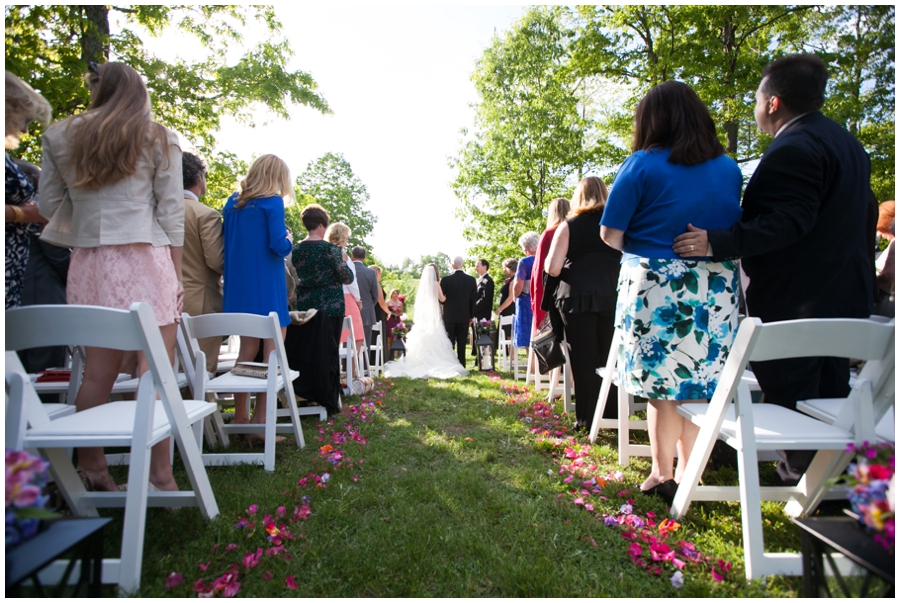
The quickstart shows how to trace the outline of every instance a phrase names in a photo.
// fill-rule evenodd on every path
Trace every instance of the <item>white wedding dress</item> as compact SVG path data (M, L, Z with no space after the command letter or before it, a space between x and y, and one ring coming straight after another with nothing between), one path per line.
M383 370L386 377L407 377L412 379L429 378L444 379L468 375L468 371L460 364L447 335L443 322L438 295L438 284L434 270L427 266L420 279L415 302L415 321L407 336L405 356L396 361L387 362Z

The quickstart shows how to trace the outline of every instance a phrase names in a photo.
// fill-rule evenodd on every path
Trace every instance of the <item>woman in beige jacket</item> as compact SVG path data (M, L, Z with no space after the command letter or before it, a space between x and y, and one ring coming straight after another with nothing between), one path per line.
M184 206L182 183L181 151L175 133L152 121L148 92L138 72L122 63L104 63L87 76L92 99L90 110L50 126L43 137L43 167L39 210L49 221L41 237L54 244L73 248L67 282L67 303L127 309L135 301L145 301L151 305L172 361L182 302L181 263ZM75 400L77 411L108 402L124 352L101 348L87 348L84 380ZM110 491L118 489L108 471L102 447L78 450L78 470L89 489ZM161 490L175 490L167 440L153 446L150 473L150 483ZM145 359L139 356L141 374L148 369Z

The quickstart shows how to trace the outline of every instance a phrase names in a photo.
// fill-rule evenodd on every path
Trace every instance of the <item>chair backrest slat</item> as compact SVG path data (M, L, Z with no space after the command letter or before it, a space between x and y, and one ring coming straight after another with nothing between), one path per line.
M887 347L892 341L894 322L884 323L867 319L804 319L762 324L759 319L751 317L741 323L752 322L763 329L754 347L750 360L761 361L765 360L815 356L854 358L868 360L884 358Z
M73 344L122 350L139 350L142 346L141 338L134 330L129 310L118 310L93 306L67 305L35 305L6 310L6 350L17 350Z

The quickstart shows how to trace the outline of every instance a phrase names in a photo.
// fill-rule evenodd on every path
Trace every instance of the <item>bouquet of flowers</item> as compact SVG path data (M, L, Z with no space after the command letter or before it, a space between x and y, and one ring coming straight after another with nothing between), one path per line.
M396 339L404 339L408 330L406 326L402 321L395 326L391 330L391 335Z
M849 445L847 451L857 454L857 461L848 465L848 472L840 481L849 487L848 499L859 519L873 535L875 541L892 553L894 549L894 504L893 495L894 459L894 445L889 443L873 445L864 442L862 446Z
M481 335L486 333L490 333L493 329L493 321L486 319L474 320L475 331L477 335Z
M55 517L58 515L44 508L50 497L41 494L41 489L46 483L46 474L47 464L42 458L31 456L28 452L6 449L6 547L13 546L33 536L37 533L41 519Z

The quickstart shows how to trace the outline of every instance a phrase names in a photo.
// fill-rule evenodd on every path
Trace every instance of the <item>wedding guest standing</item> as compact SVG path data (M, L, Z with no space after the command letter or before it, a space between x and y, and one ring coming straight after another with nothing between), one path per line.
M530 284L535 255L540 236L536 232L530 231L520 237L519 244L526 256L519 260L513 285L513 295L515 296L514 341L517 347L528 348L533 330L533 315L531 307Z
M489 262L484 259L479 259L476 263L475 267L478 277L476 280L476 290L475 313L474 318L477 320L486 320L490 321L492 317L494 298L494 282L489 273ZM477 356L477 330L473 328L472 346L472 355Z
M515 312L515 298L512 293L512 282L518 266L518 261L512 258L502 261L502 267L505 278L504 283L501 287L500 292L499 304L496 312L499 317L512 316ZM505 331L505 337L511 341L512 328L509 324L503 327Z
M185 232L183 258L184 312L192 316L222 312L222 292L219 281L223 272L224 252L223 217L214 209L201 203L199 199L206 194L206 178L207 166L199 156L185 152L182 159L185 212L184 225ZM199 346L206 356L208 372L216 372L222 337L212 337L199 340Z
M290 172L286 163L275 155L265 154L254 161L246 177L240 183L240 191L229 197L224 208L224 312L250 313L266 316L272 311L277 312L283 340L289 320L284 258L291 253L291 244L285 224L284 199L294 197ZM267 400L266 393L257 394L252 416L248 416L247 393L236 393L234 423L264 423ZM242 336L237 362L252 362L257 357L261 339ZM274 340L263 340L263 357L266 361L275 347ZM264 440L264 434L245 434L247 440Z
M341 336L343 319L346 307L342 285L354 282L354 274L347 264L348 257L345 251L324 239L330 220L329 214L320 204L310 204L301 211L301 220L308 233L307 237L293 248L291 258L298 277L296 308L301 311L315 308L327 316L331 326L335 344L339 344Z
M149 95L140 75L125 63L109 62L94 68L86 77L92 100L88 111L49 126L42 141L43 160L38 208L49 221L40 238L53 244L72 248L67 284L67 303L126 309L135 301L150 303L169 355L173 363L177 326L182 308L181 264L184 210L181 157L177 134L152 121ZM84 375L74 403L78 412L108 402L123 359L124 351L87 347ZM88 489L116 492L117 487L109 472L102 447L78 448L78 469ZM167 439L152 447L149 481L160 490L176 490ZM146 359L139 353L140 373L148 371Z
M351 317L354 333L354 339L357 351L362 349L364 341L364 331L360 312L362 305L358 284L355 278L356 273L354 263L348 258L344 261L350 269L354 276L353 282L342 285L345 304L345 316ZM351 229L340 221L329 225L325 233L325 240L335 245L341 249L342 255L346 255L346 250L351 234ZM349 336L349 331L343 331L341 337L341 343L345 342Z
M606 363L614 333L614 318L616 302L616 291L621 253L604 243L599 236L598 222L603 212L608 194L604 181L594 176L581 180L573 196L570 217L556 229L545 268L548 275L561 277L555 296L555 303L563 322L567 341L571 347L570 354L575 391L576 419L575 429L584 431L590 427L601 387L601 379L595 370ZM617 418L617 388L613 385L610 389L603 418Z
M546 230L542 233L538 244L533 265L529 290L531 298L531 307L533 315L533 321L537 331L541 328L547 313L541 309L544 291L544 283L543 276L545 269L545 263L556 231L559 225L565 222L570 210L570 202L564 198L554 198L549 205Z
M37 210L35 184L22 170L22 165L31 166L15 160L5 153L5 187L6 191L5 210L5 267L6 309L18 306L20 302L21 288L28 259L30 242L29 235L36 235L39 231L39 224L46 221ZM50 120L51 110L49 103L26 83L8 71L5 76L5 147L7 151L19 147L19 135L27 133L29 124L36 120L46 123Z
M601 218L601 237L610 246L628 253L621 266L615 324L624 336L624 346L619 359L621 385L632 395L648 398L648 427L653 468L640 489L658 494L671 503L699 429L676 412L681 401L706 401L713 393L737 328L739 279L737 261L713 262L708 256L682 260L672 248L672 242L689 223L706 229L727 228L740 219L741 174L736 162L727 156L717 137L713 120L695 92L684 84L670 80L654 87L639 103L635 112L632 154L621 167ZM679 464L673 473L675 449Z
M393 343L396 338L392 333L393 329L401 324L401 317L405 309L405 305L404 301L400 299L400 293L398 289L393 289L390 293L388 300L386 302L389 314L387 320L387 340L388 344L387 349L390 350Z

